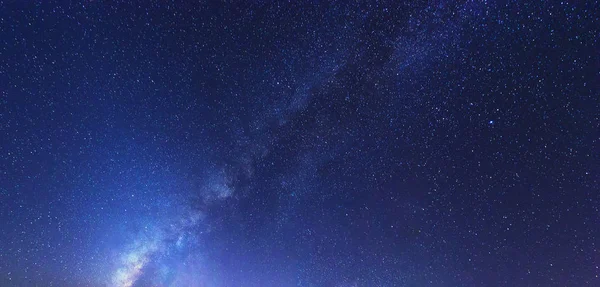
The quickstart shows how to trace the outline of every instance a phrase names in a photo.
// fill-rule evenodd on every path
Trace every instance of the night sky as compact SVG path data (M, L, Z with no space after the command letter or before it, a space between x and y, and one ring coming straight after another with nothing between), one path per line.
M196 3L181 1L0 1L0 286L289 286L359 287L382 286L448 287L509 286L600 286L600 1L450 1L341 2L222 2Z

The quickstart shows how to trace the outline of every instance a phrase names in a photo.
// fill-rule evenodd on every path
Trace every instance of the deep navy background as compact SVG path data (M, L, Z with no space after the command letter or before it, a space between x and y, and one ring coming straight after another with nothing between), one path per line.
M0 1L0 286L362 286L600 286L600 185L599 181L600 91L600 4L596 1L471 1L365 2L360 4L280 2L193 3L185 1L100 2Z

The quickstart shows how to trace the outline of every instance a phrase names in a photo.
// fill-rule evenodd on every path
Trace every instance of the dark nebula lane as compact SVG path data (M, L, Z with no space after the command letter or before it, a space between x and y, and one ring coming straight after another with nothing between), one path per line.
M195 3L190 1L0 1L0 286L192 286L215 287L249 286L354 287L389 286L465 287L600 286L600 3L596 1L375 1L350 4L334 1L235 1Z

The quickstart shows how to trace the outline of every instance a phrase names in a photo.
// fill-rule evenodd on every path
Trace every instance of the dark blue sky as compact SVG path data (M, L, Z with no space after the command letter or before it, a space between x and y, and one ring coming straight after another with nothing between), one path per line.
M511 1L381 1L356 4L284 2L193 3L186 1L61 1L0 1L0 286L329 286L333 287L392 286L600 286L600 143L600 4L596 1L536 1L528 4Z

